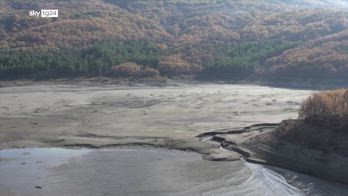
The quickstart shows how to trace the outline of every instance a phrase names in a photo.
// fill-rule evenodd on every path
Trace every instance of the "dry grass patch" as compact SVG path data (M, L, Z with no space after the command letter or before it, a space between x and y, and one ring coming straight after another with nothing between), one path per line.
M314 124L327 127L340 128L348 128L348 89L342 89L338 90L330 91L325 91L314 93L302 103L299 113L299 117L311 123L316 123Z

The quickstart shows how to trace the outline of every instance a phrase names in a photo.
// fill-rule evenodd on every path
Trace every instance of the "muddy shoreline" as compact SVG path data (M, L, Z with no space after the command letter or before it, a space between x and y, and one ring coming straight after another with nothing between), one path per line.
M201 133L194 138L186 139L173 139L169 137L124 137L101 135L92 134L73 136L64 136L59 139L47 138L40 140L32 140L16 141L0 149L37 148L52 148L59 147L64 148L81 149L85 148L90 149L105 149L122 147L140 147L176 150L199 153L204 160L217 161L237 161L244 160L248 162L269 166L275 166L306 174L331 181L335 181L339 183L348 184L346 176L347 171L344 167L348 159L345 157L333 154L329 156L325 155L325 159L323 159L324 152L312 149L308 149L304 146L300 146L283 141L279 144L278 138L269 139L265 139L259 136L265 135L269 135L277 129L280 123L262 123L245 127L242 129L225 129ZM328 160L333 159L330 164L341 165L341 167L328 169ZM259 147L261 146L267 146L267 150Z
M213 130L232 130L259 123L278 123L281 119L295 116L299 102L310 92L301 90L276 89L271 87L244 85L184 83L176 81L163 86L138 84L133 86L125 85L104 85L85 83L70 84L50 82L29 82L17 81L17 83L0 88L0 111L0 149L30 147L80 147L99 148L111 146L134 145L146 145L183 150L191 150L203 154L207 159L222 160L238 160L241 156L235 152L221 151L220 144L202 141L198 136ZM289 99L284 99L283 94L289 92L294 95ZM237 140L241 141L250 136L241 134Z
M116 149L132 149L137 148L141 149L160 150L166 149L197 153L205 160L219 163L211 163L221 170L220 164L234 163L232 165L239 166L234 170L240 170L244 171L246 168L242 167L244 160L251 163L256 163L256 170L252 169L254 166L248 164L247 168L251 170L253 174L250 178L254 179L255 172L258 173L260 169L266 166L271 172L275 171L274 175L281 175L279 180L284 180L290 190L298 193L288 193L291 195L310 195L345 194L348 190L345 185L326 180L334 180L296 168L284 162L276 162L276 159L262 156L262 154L249 147L253 145L247 146L242 143L240 145L230 141L231 135L235 136L252 133L251 139L257 135L252 132L266 133L271 131L277 124L256 124L240 130L230 130L225 132L221 130L216 132L208 132L198 135L199 141L185 140L173 140L166 138L150 138L146 137L142 138L110 138L106 136L87 135L91 140L84 143L81 137L79 142L74 141L61 141L54 144L50 142L46 143L40 143L44 146L49 148L78 149L84 150L93 149L99 149L105 151ZM47 194L47 187L51 185L43 183L45 185L35 186L38 191L44 188ZM251 195L258 195L262 193L255 193L251 194L248 189L254 190L253 185L245 190ZM0 193L6 195L12 195L4 189L0 187ZM300 173L309 174L320 177L324 180L317 179ZM110 144L105 141L101 142L97 138L109 139ZM229 191L236 191L239 195L240 193L231 186ZM78 165L71 165L72 168L82 167ZM224 170L228 171L232 168L225 168ZM293 171L301 172L297 174L291 172ZM264 195L272 194L277 195L273 192ZM243 178L247 178L246 177L243 171ZM208 143L202 141L213 141ZM67 172L64 170L62 176ZM287 171L281 168L290 169ZM204 189L209 190L206 186ZM277 179L274 183L278 183ZM273 168L277 166L280 168ZM89 175L84 173L83 175ZM52 193L50 190L48 193ZM110 140L115 140L114 142Z
M108 195L131 195L135 193L148 196L161 195L251 195L276 195L332 195L336 193L344 194L348 192L348 188L285 170L278 168L280 175L271 169L255 164L251 164L244 161L222 161L214 162L201 159L201 154L158 148L121 147L123 148L109 148L97 150L85 149L45 148L5 150L1 151L3 157L8 157L8 161L2 163L1 169L5 169L0 174L0 195L24 195L28 196L41 195L73 195L80 194L93 196L101 194ZM288 183L282 175L287 176L295 186ZM36 172L25 172L28 170L35 170ZM98 175L94 175L97 170Z
M299 104L312 92L305 90L276 88L263 86L198 83L185 83L175 82L168 85L160 86L156 84L148 85L107 85L39 83L29 83L12 86L10 85L0 88L0 149L35 147L95 148L103 148L125 146L147 146L197 152L201 154L204 159L216 161L237 161L243 158L249 161L265 164L274 164L264 157L256 156L258 152L243 145L254 137L273 131L282 120L296 117Z

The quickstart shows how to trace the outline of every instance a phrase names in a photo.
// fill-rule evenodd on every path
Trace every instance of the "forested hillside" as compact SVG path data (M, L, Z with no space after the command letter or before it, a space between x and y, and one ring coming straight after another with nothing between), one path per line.
M289 0L158 0L33 0L6 0L0 2L0 79L42 76L53 77L101 75L119 77L125 75L114 73L120 63L124 66L136 64L143 69L148 68L163 76L173 76L185 74L194 75L201 79L246 80L282 80L286 81L302 79L309 80L327 80L344 81L348 72L348 40L348 12L341 8L348 7L345 0L331 1ZM28 12L45 8L59 9L59 18L53 19L30 17Z

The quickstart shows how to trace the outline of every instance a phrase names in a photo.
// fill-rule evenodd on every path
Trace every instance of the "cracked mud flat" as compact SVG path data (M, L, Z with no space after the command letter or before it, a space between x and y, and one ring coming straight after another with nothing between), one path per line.
M259 123L277 123L285 119L296 117L299 104L312 91L283 89L250 85L194 84L178 84L162 87L146 86L142 85L132 86L98 86L37 84L22 86L0 88L0 149L27 147L80 147L97 148L127 146L150 146L193 151L202 154L206 161L200 157L191 158L179 153L175 157L184 157L183 163L194 161L200 162L202 170L206 162L215 167L211 170L215 172L225 162L212 162L207 160L239 160L242 154L221 148L219 143L213 142L197 137L207 132L224 132ZM222 166L221 172L228 168L238 171L254 171L240 161L226 162L232 166ZM241 134L233 134L229 140L239 143L255 135L258 131L254 131ZM218 195L226 194L228 189L212 189L208 190L201 186L198 190ZM10 188L0 184L1 195L12 193ZM104 153L94 153L85 159L92 162ZM139 179L151 175L160 176L158 171L146 175L138 171ZM185 188L179 186L182 182L174 176L174 180L180 190ZM65 183L64 187L74 186L78 181ZM0 165L4 165L10 160L2 159ZM88 174L88 166L80 172ZM146 191L139 190L141 195L147 195ZM102 164L107 157L101 157ZM302 191L308 187L302 184ZM259 179L252 183L262 183ZM168 158L165 152L162 158ZM168 195L162 192L157 195ZM68 191L65 195L72 195ZM152 191L148 195L155 195ZM257 170L262 170L261 166ZM97 194L102 195L102 191Z

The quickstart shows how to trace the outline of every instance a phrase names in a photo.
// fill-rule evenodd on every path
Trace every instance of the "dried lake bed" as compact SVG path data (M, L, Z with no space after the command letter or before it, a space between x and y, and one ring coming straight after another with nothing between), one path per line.
M36 195L86 195L152 195L219 195L298 195L345 195L348 189L343 185L331 183L284 170L278 171L282 176L265 167L239 161L211 161L202 159L202 155L209 157L228 157L235 160L239 159L239 154L221 149L219 145L200 140L196 136L209 131L235 129L259 123L277 123L285 119L296 117L300 102L309 95L312 91L287 89L250 85L208 84L188 84L176 83L163 87L141 85L129 86L112 85L102 86L43 84L36 84L0 88L0 149L0 178L0 190L1 195L24 195L20 193ZM102 150L93 150L89 148L98 148L141 145L193 151L200 153L145 148L109 148ZM46 148L48 147L89 147L87 149ZM244 135L234 139L242 140L248 137ZM33 149L27 147L42 147Z

